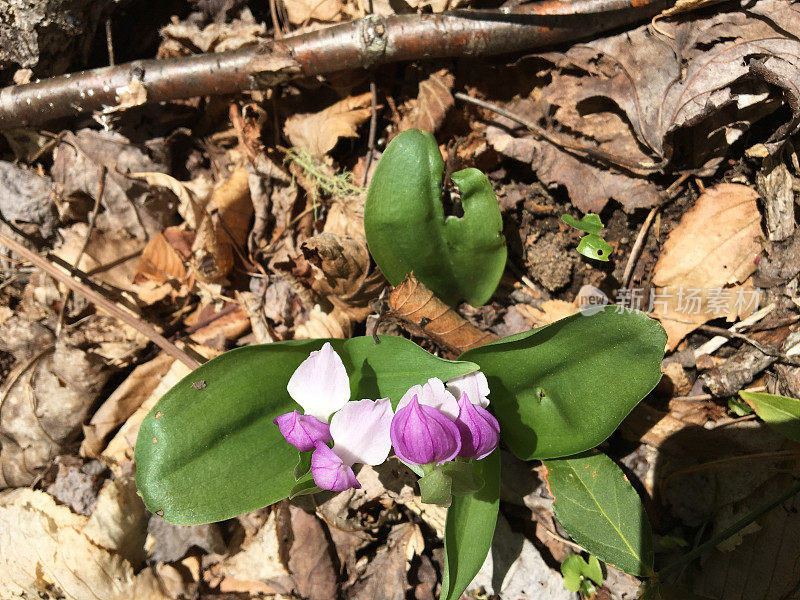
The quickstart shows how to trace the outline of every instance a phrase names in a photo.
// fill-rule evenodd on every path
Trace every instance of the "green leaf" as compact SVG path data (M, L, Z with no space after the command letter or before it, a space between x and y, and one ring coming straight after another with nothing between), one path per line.
M292 499L299 496L321 492L323 490L316 485L310 472L299 479L291 489L288 494L288 498Z
M297 450L285 441L272 421L277 416L300 407L287 395L286 386L293 372L310 353L329 341L340 355L349 374L352 399L390 397L394 406L409 387L436 376L444 380L477 370L477 365L435 358L408 339L391 336L381 336L379 345L370 336L345 340L315 340L282 342L236 349L212 360L197 369L164 395L143 421L136 445L137 485L148 509L163 515L165 520L178 524L195 524L223 520L267 505L287 497L295 484L294 468L297 463ZM198 390L191 384L200 380L206 383Z
M365 208L364 223L369 250L386 278L396 287L411 272L443 301L452 305L463 299L477 307L488 301L498 284L504 269L507 254L499 205L487 177L475 169L466 169L452 174L451 179L460 190L464 217L445 216L441 200L444 163L435 139L430 133L412 129L403 132L393 139L379 161L369 188Z
M298 459L294 469L294 476L296 480L300 479L309 472L311 465L311 458L312 452L298 452Z
M545 461L549 489L555 500L553 505L556 516L569 535L581 546L604 562L635 576L649 576L653 574L653 546L651 529L639 496L618 466L602 453L585 453L572 457Z
M431 504L436 504L442 506L450 506L452 497L452 478L441 470L437 468L430 471L421 478L418 482L421 502Z
M728 409L736 415L740 417L748 415L754 412L752 407L745 402L738 398L734 397L730 397L728 400Z
M522 459L549 458L572 455L596 446L609 436L639 401L653 389L661 377L660 365L667 337L660 324L642 313L613 306L607 306L592 316L576 314L539 329L515 335L465 352L459 359L477 363L489 380L491 407L500 423L503 440L516 455Z
M604 226L598 214L587 213L579 221L567 214L562 215L561 220L574 228L589 234L597 234Z
M588 562L583 559L579 554L572 554L565 559L560 568L563 578L565 587L570 591L576 592L582 588L588 588L592 585L582 585L586 579L593 581L596 585L601 586L603 581L603 577L602 568L599 561L596 556L590 554Z
M581 254L589 258L606 262L609 262L609 257L613 251L613 247L598 235L592 234L582 237L576 250Z
M784 436L795 441L800 441L800 400L779 395L740 391L739 396L751 406L762 420Z
M477 462L476 467L479 471L479 476L484 482L483 488L472 494L454 497L448 510L445 531L445 559L440 600L457 600L481 568L488 554L492 541L499 509L500 457L499 450L495 450L491 455Z

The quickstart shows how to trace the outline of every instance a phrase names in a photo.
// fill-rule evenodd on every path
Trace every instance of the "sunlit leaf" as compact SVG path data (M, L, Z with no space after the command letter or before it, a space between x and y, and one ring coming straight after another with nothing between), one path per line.
M740 397L751 406L762 420L784 436L795 441L800 441L800 400L779 395L743 391L739 392Z

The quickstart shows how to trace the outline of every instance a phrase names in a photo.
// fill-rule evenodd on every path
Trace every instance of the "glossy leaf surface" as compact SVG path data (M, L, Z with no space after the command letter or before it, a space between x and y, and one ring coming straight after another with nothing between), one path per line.
M500 423L502 439L516 455L523 459L541 459L572 455L592 448L606 439L641 399L654 388L661 376L660 367L667 336L659 323L640 312L608 306L589 317L579 313L542 328L518 334L465 352L459 359L477 363L489 380L491 408Z
M651 528L640 498L620 468L603 453L586 453L578 456L545 461L549 490L555 499L553 507L558 520L570 536L581 546L604 562L635 576L649 576L653 574L653 548Z
M364 222L369 250L386 278L396 287L411 272L443 301L452 305L463 299L475 306L483 305L492 295L504 270L507 254L499 205L487 176L475 169L465 169L451 174L452 181L460 190L464 217L445 216L441 200L444 162L435 139L430 133L417 130L406 130L393 139L380 159L371 182L366 200Z
M481 468L476 470L484 483L482 488L471 494L453 497L451 506L448 510L445 531L445 560L440 600L457 600L481 568L490 550L496 524L499 507L500 463L500 450L495 450L492 454L477 463Z
M343 340L315 340L282 342L236 349L212 360L197 369L163 396L144 420L136 443L137 485L148 509L172 523L193 524L223 520L270 504L288 496L295 485L294 469L298 462L298 451L285 441L272 421L278 415L299 408L286 392L286 385L295 369L310 353L329 341L340 355L348 372L352 399L388 397L396 404L407 389L434 376L444 380L476 370L475 365L436 358L409 340L392 336L381 336L379 345L370 336ZM191 383L202 380L206 385L198 390Z

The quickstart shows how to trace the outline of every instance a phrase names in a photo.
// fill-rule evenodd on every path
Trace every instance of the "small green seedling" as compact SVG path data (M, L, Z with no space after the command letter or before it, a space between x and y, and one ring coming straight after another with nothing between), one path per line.
M746 416L753 413L753 409L745 402L740 399L735 397L728 398L728 409L736 415L740 417Z
M569 591L580 592L583 597L588 598L593 598L596 594L599 587L602 586L603 578L602 568L597 557L593 555L589 556L588 562L579 555L573 554L568 557L561 565L561 569L564 585Z
M562 215L561 220L574 228L587 233L588 234L582 237L577 248L577 251L588 258L601 261L608 262L610 254L613 252L613 247L597 234L604 226L599 216L595 214L589 213L584 216L580 221L568 214Z

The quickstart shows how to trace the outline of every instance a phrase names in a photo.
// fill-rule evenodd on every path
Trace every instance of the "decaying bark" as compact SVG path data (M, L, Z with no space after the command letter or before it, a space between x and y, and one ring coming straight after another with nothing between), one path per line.
M263 89L295 78L402 61L451 57L476 57L533 49L594 36L598 33L648 20L668 5L669 0L576 0L570 3L554 0L544 0L538 3L490 11L459 11L430 15L396 15L386 18L374 15L358 20L236 51L164 60L145 60L57 77L0 90L0 129L37 125L53 119L91 111L110 112L149 102L159 102L206 95L223 95L250 89Z

